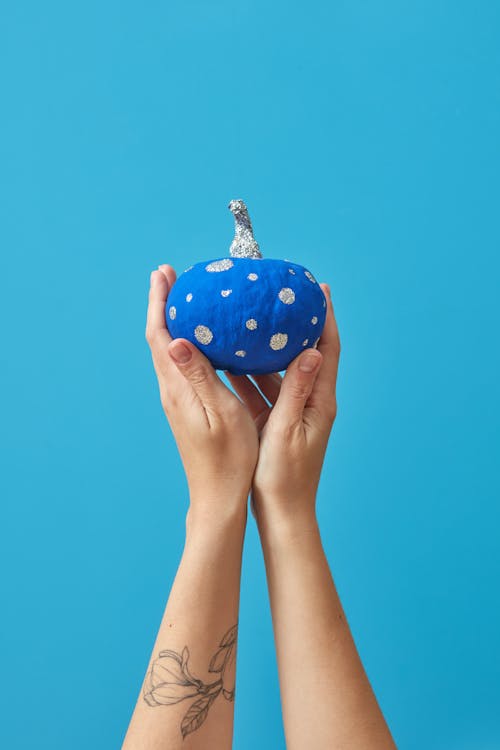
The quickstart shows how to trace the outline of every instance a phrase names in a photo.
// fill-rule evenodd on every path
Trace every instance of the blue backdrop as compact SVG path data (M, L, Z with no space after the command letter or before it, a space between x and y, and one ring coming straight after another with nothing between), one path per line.
M20 0L0 10L0 174L1 436L2 696L1 748L106 749L120 747L182 547L186 493L181 465L161 409L143 330L149 271L162 261L179 268L226 252L233 235L228 199L245 198L264 254L302 262L332 287L343 345L337 421L320 488L319 511L326 548L364 663L400 748L407 750L489 750L500 747L498 616L499 612L498 341L500 62L500 5L494 0L301 2L233 0L158 2ZM235 750L284 748L275 660L261 551L252 519L245 545L235 731Z

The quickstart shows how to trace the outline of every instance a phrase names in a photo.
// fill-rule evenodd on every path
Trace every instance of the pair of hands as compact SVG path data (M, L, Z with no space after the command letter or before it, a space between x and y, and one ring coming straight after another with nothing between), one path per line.
M190 513L203 517L224 517L246 506L248 495L251 490L253 509L259 522L293 519L306 521L315 517L315 498L328 439L336 413L336 382L340 348L339 338L328 285L321 284L327 300L326 323L317 349L306 349L289 366L283 379L279 373L251 377L226 374L237 395L224 385L209 361L194 345L185 339L172 339L166 326L165 307L169 291L176 279L175 271L170 265L161 265L151 276L146 333L159 383L161 402L174 434L186 473L190 494Z

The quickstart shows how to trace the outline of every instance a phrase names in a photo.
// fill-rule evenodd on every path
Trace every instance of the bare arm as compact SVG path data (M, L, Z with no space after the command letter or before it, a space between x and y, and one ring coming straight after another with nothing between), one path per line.
M123 750L228 750L232 745L237 627L242 548L246 521L246 506L258 450L257 431L248 411L220 380L206 358L189 342L179 339L172 342L165 324L165 304L169 287L176 278L172 268L165 266L152 274L147 333L159 382L161 398L182 458L190 491L190 504L186 524L186 541L183 555L168 601L144 681L123 746Z
M179 748L232 748L236 644L242 544L246 518L242 515L224 521L213 528L188 524L185 550L168 601L141 691L124 744L123 750Z
M388 750L395 747L358 655L323 550L318 529L312 521L309 529L297 529L295 525L259 525L265 558L277 652L287 746L288 750L300 750L312 747L322 750L331 750L335 748L363 750Z
M254 384L246 377L230 377L235 389L247 404L261 432L259 457L253 483L253 502L265 559L277 653L287 750L335 750L392 750L395 746L364 670L351 635L323 550L315 512L316 492L329 434L336 414L335 388L340 346L328 286L322 285L328 300L327 322L317 350L306 350L289 367L283 381L276 375L255 377Z

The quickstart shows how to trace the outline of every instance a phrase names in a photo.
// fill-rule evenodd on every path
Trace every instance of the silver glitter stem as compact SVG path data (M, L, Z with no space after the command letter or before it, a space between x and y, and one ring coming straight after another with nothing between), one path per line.
M253 230L247 208L243 200L239 199L237 200L231 200L228 207L233 214L235 221L235 235L230 248L230 256L235 257L262 258L262 254L260 251L259 246L253 235Z

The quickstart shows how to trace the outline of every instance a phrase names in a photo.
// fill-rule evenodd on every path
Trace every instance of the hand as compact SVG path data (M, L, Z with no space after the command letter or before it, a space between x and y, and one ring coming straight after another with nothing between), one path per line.
M185 339L172 339L166 325L165 309L168 293L176 278L174 268L163 264L159 270L152 272L146 331L146 337L150 347L159 384L161 401L176 440L188 481L192 509L205 517L215 514L225 515L239 508L245 508L258 455L258 435L256 426L246 407L221 381L210 362L192 343Z
M315 498L329 435L336 415L336 381L340 350L340 343L328 285L321 284L327 300L327 315L324 329L317 349L306 349L289 366L283 380L279 374L253 376L253 382L246 376L227 375L235 390L248 408L260 433L260 450L253 481L252 498L254 512L259 522L294 519L306 523L315 519Z

